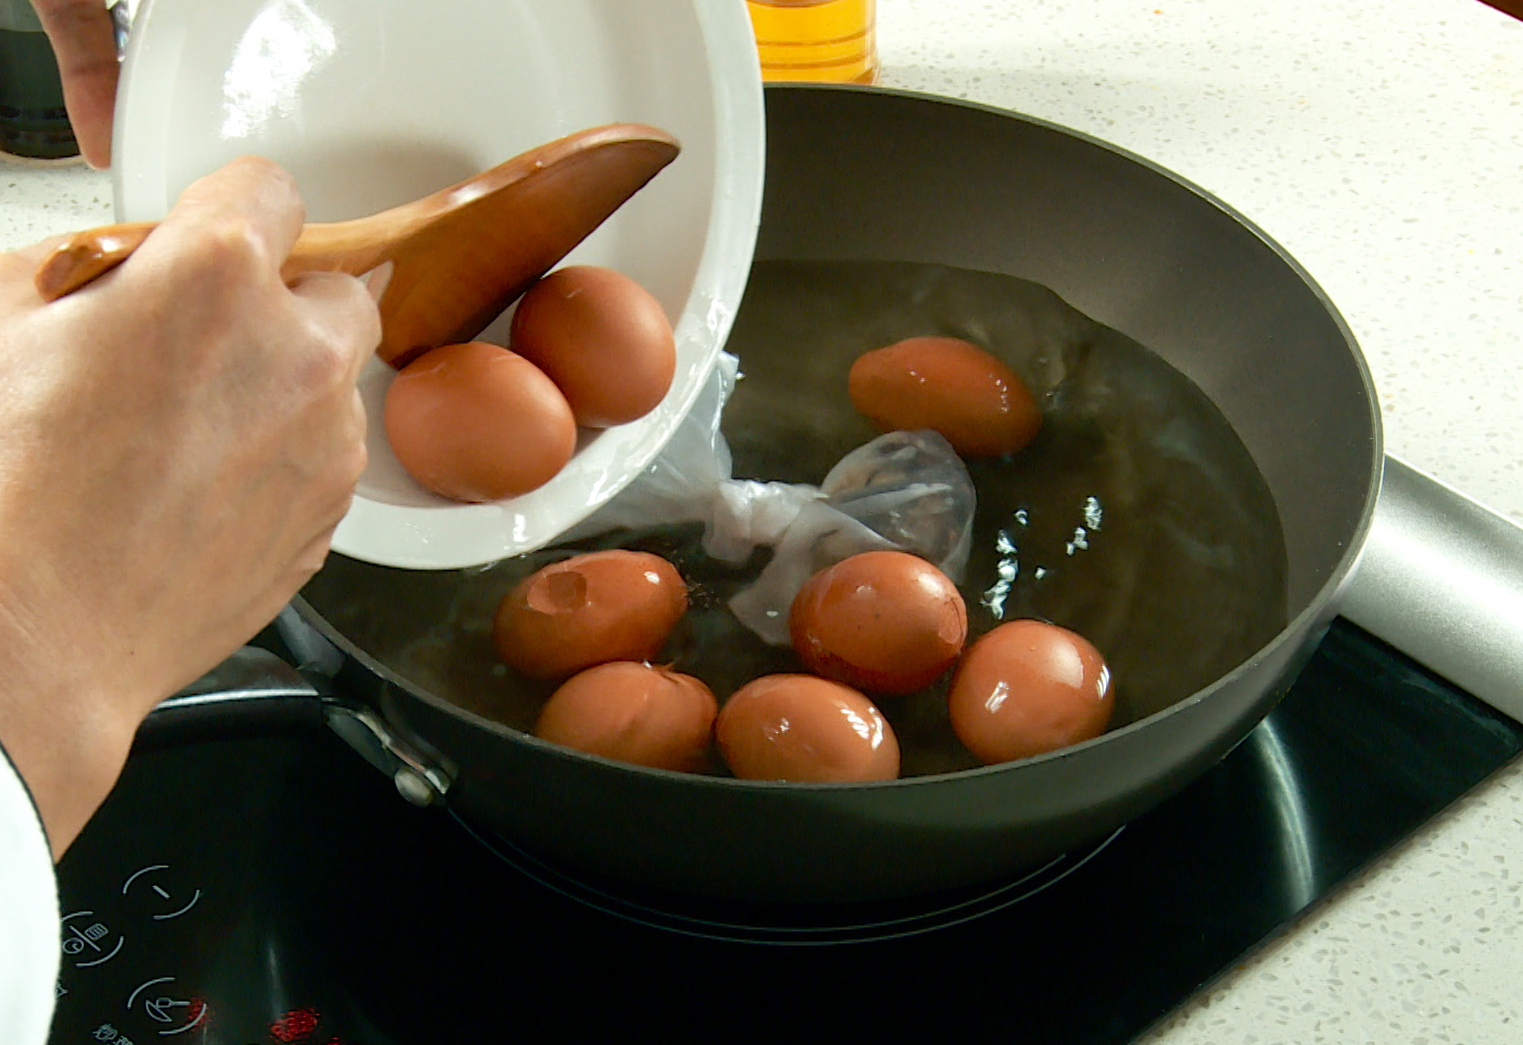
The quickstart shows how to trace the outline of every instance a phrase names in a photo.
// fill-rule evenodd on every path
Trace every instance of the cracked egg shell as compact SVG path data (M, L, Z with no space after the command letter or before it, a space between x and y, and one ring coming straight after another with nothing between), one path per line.
M539 738L587 753L639 765L682 772L699 772L707 767L718 704L709 688L692 676L643 663L616 661L593 666L572 676L557 689L540 712L534 731Z
M1035 756L1097 737L1105 731L1114 709L1114 681L1101 653L1086 639L1069 630L1037 620L1015 620L1000 625L978 639L967 651L954 676L949 694L949 710L952 728L964 745L986 765Z
M928 561L906 552L886 550L856 554L818 572L802 587L790 606L789 626L792 645L809 671L874 694L904 695L929 687L953 665L964 647L968 629L966 605L957 588L944 573Z
M746 779L798 782L852 782L896 779L899 773L900 751L893 730L872 701L850 687L814 676L799 674L774 674L755 679L732 694L721 710L716 725L716 737L723 759L735 776Z
M654 660L688 605L686 585L674 566L664 558L650 553L618 549L577 555L545 567L519 582L500 602L493 621L493 643L502 661L532 679L564 678L596 664L619 660Z

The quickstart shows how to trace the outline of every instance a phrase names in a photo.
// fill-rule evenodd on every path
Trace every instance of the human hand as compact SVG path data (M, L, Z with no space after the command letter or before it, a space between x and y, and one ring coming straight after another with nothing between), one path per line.
M244 158L193 184L131 259L89 287L46 305L31 285L42 247L0 255L0 737L34 794L57 855L63 851L115 782L137 726L156 702L200 676L269 621L321 564L365 462L363 409L354 385L379 338L379 314L361 282L339 274L310 275L287 288L278 271L303 224L303 209L290 178L268 161Z
M52 46L59 69L68 115L83 156L93 167L102 168L110 165L112 123L119 68L114 30L111 18L102 0L31 0Z

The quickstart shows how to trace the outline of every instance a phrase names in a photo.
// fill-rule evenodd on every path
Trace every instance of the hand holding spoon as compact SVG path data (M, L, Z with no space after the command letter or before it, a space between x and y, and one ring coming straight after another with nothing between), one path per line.
M470 340L672 160L681 148L671 134L640 124L614 124L585 130L540 146L430 196L364 218L306 225L281 271L289 282L310 271L338 271L359 276L390 260L394 268L379 304L383 333L377 355L397 367L421 352L442 344ZM74 234L53 251L39 267L34 281L41 296L50 302L82 288L128 258L156 227L152 222L111 225Z

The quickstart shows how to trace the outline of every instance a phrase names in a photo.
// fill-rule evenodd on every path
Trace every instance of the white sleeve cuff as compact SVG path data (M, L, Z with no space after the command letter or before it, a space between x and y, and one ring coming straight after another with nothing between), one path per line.
M12 1045L45 1045L50 1031L60 956L60 919L56 880L48 842L32 798L6 754L0 748L0 1041Z

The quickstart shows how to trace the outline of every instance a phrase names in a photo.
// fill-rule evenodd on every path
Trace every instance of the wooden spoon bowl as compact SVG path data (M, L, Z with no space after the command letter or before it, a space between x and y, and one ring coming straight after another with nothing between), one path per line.
M383 332L377 355L396 367L432 347L471 339L678 155L681 146L670 134L647 125L623 123L591 128L539 146L486 171L415 201L361 219L306 225L283 266L282 277L291 282L308 272L338 271L360 276L389 261L394 266L379 305ZM82 288L127 259L155 228L152 222L111 225L74 234L52 252L39 267L34 282L43 299L51 301Z

